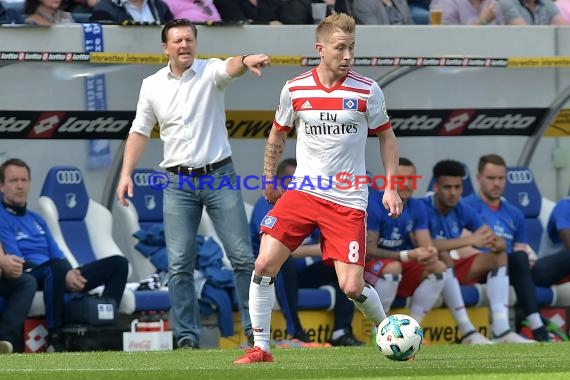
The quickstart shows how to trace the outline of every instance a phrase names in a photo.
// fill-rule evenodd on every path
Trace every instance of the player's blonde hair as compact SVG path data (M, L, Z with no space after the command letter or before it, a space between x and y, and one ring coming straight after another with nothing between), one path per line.
M339 30L345 33L350 34L355 34L356 24L355 19L351 16L344 13L331 14L320 22L316 29L316 38L317 42L321 42L329 36L335 32Z

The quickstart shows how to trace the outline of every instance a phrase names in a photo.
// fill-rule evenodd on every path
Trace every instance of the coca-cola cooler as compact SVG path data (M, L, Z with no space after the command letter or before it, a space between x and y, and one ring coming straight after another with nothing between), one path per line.
M136 319L131 322L131 332L123 332L123 351L165 351L173 349L173 336L172 331L169 331L167 323L163 320L150 322L140 322Z

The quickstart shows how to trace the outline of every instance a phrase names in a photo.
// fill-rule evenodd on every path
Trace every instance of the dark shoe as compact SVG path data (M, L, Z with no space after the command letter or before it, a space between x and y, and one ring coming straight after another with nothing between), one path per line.
M292 336L292 340L297 340L304 343L309 343L313 341L311 339L305 331L301 331L296 333Z
M54 334L49 337L48 338L48 345L45 352L49 353L66 352L67 350L66 344L63 336L59 334Z
M542 317L543 322L547 331L552 334L558 337L562 341L566 341L564 342L570 341L570 340L568 336L557 324L550 320L546 318Z
M532 330L533 338L535 340L541 342L551 342L552 340L549 333L546 328L545 326L540 326L542 327Z
M328 342L333 346L361 346L364 344L363 343L356 339L353 334L349 332L336 339L332 339Z
M179 342L178 340L177 347L179 349L187 349L191 350L195 349L199 349L199 345L191 339L189 338L182 338Z

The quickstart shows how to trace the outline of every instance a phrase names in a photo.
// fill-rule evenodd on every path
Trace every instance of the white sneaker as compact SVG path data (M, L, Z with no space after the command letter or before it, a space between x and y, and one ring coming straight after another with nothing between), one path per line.
M9 354L13 352L13 348L12 344L8 341L4 341L0 340L0 354Z
M510 331L500 336L493 339L494 343L536 343L536 341L534 340L529 339L525 338L518 334L513 331Z
M469 332L466 336L465 335L461 341L462 344L477 345L487 345L494 344L494 342L490 340L478 332L474 331L470 333Z

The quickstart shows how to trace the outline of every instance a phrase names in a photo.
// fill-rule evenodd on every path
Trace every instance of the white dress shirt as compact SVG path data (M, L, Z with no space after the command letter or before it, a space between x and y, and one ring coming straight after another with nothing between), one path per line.
M129 133L137 132L149 137L154 126L158 123L161 138L164 142L164 159L159 165L164 168L180 165L197 168L217 162L232 155L226 125L224 97L225 87L235 79L226 72L226 61L215 58L206 60L196 59L180 78L172 74L169 65L143 80L138 101L136 115Z

